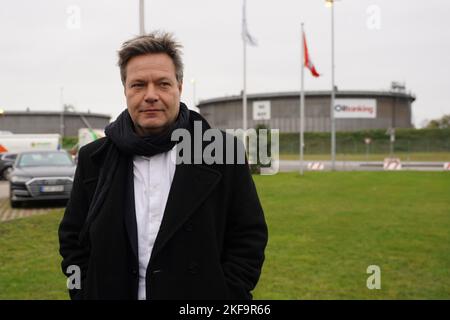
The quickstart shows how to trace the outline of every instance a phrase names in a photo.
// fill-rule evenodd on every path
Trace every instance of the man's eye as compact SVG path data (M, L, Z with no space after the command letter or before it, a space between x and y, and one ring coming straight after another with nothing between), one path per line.
M141 87L144 85L141 83L135 83L131 85L132 88L137 87Z
M170 85L170 83L166 82L162 82L160 85L163 87L169 87Z

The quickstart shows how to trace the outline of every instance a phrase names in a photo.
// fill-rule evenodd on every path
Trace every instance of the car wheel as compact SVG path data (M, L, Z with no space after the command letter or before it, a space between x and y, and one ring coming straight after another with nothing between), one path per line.
M10 167L6 168L3 172L3 174L2 174L4 179L7 180L9 180L12 170L13 170L12 167Z

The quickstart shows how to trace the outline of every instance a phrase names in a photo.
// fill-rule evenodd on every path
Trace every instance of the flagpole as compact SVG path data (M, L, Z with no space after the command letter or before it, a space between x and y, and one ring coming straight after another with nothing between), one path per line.
M305 101L304 82L304 69L305 53L304 24L302 21L301 26L301 39L302 37L301 44L301 79L300 102L300 143L299 147L300 151L300 174L303 175L304 171L303 166L304 168L304 105Z
M246 147L246 143L245 132L247 129L247 90L246 85L247 81L246 72L246 35L247 31L246 26L246 0L243 1L242 26L243 31L242 29L243 38L242 36L243 44L243 94L242 92L243 98L242 96L243 102L243 120L244 140L244 144Z
M145 7L144 0L139 0L139 33L140 35L144 35L145 33Z
M247 101L246 76L246 42L244 38L243 40L243 130L246 131L247 129Z
M331 160L332 164L331 167L332 171L335 171L336 147L336 131L334 110L335 102L335 49L334 26L334 0L330 0L331 8L331 29L332 49L331 47L332 55L332 77L331 100L330 112L331 128Z

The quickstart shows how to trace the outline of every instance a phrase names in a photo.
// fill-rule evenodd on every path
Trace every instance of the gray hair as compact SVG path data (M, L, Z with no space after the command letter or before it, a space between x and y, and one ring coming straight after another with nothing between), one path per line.
M138 36L123 43L122 47L118 52L119 59L118 61L118 65L120 69L121 78L123 85L125 85L126 77L126 70L127 64L131 58L142 55L149 54L165 53L171 58L175 66L176 78L179 83L182 83L183 77L183 63L181 57L182 52L181 51L182 45L175 40L172 34L167 32L156 31L149 34Z

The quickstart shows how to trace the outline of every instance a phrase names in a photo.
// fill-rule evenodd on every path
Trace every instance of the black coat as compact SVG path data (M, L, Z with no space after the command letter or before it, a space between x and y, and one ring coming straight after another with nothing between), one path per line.
M146 275L146 287L147 299L252 299L251 291L257 284L264 259L264 252L267 241L267 227L255 187L247 164L215 164L211 165L179 164L176 169L160 229L155 242ZM72 299L137 299L138 287L137 229L134 205L133 176L125 177L131 171L118 170L114 177L119 183L113 182L102 207L89 229L87 243L79 242L79 236L85 222L87 212L94 193L109 143L106 137L81 148L72 193L59 228L60 252L63 258L62 269L65 274L69 265L78 265L81 269L81 290L68 290ZM130 158L126 164L132 166Z

